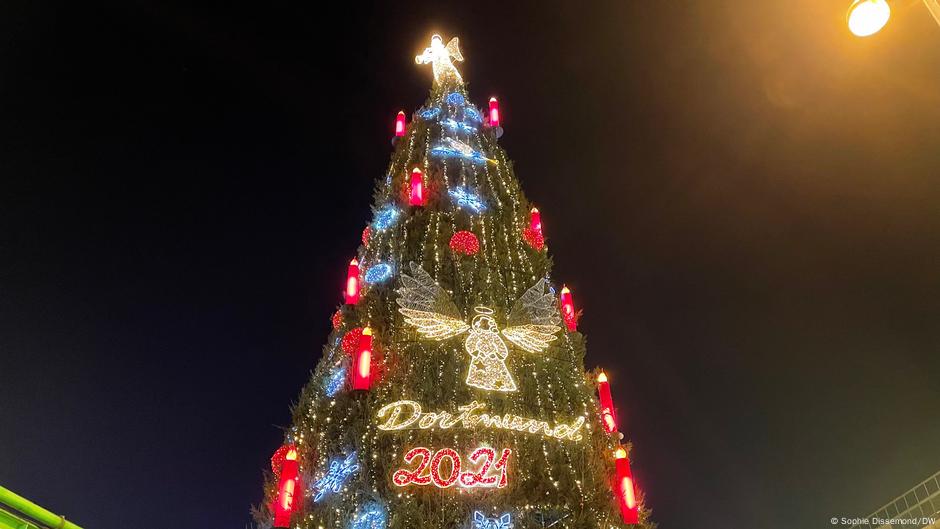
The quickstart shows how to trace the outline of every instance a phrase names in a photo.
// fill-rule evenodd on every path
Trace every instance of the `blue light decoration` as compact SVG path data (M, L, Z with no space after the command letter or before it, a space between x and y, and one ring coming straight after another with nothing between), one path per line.
M457 92L453 92L448 95L446 99L449 104L456 105L461 105L461 106L465 104L465 99L461 93Z
M345 366L337 366L329 376L326 381L324 389L326 396L333 398L342 389L345 383L347 374Z
M465 119L467 119L478 122L482 122L482 117L480 113L476 109L472 107L465 107L464 110L464 115Z
M364 278L367 283L372 284L381 283L388 280L393 275L393 267L386 263L379 263L369 268L365 274Z
M401 213L399 209L393 205L388 204L376 211L373 223L376 229L384 230L395 224Z
M475 213L480 213L486 210L487 206L480 197L467 189L463 187L455 187L448 191L449 195L458 207L469 209Z
M472 125L452 119L447 119L439 121L441 125L450 130L456 132L469 133L473 133L477 132L476 126Z
M386 509L379 503L374 501L365 504L356 515L351 522L350 529L385 529L387 522L387 516Z
M422 119L429 120L435 119L440 113L440 108L434 107L422 110L418 114Z
M478 164L484 163L490 160L484 156L478 151L473 150L470 146L463 142L450 138L444 138L443 144L432 148L430 152L433 155L443 157L456 157L468 160Z
M497 518L492 518L486 517L481 511L474 511L473 516L473 524L472 529L512 529L513 526L510 513L505 513Z
M354 472L360 468L356 456L356 452L354 451L344 459L337 458L332 461L326 475L313 485L317 492L314 498L314 502L318 502L331 492L339 492L347 478Z

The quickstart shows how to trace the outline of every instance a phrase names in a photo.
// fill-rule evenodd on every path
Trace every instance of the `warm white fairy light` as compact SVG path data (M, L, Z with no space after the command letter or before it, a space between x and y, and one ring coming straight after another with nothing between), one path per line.
M570 440L579 441L583 437L581 431L586 419L581 415L569 423L561 423L553 425L544 420L519 416L514 414L494 415L482 413L486 408L486 404L477 401L458 407L454 413L446 411L424 412L421 404L412 400L400 400L388 404L379 409L376 415L378 430L391 431L414 429L439 429L446 430L454 427L468 429L491 428L538 435L559 440Z
M418 265L411 263L411 275L402 273L398 299L399 309L408 324L416 327L419 333L433 340L444 340L468 332L464 347L471 359L465 383L470 386L486 390L505 392L516 391L517 386L505 363L509 351L503 337L528 352L542 352L558 337L553 335L560 330L554 297L544 293L544 281L537 282L515 303L508 317L510 323L519 323L502 330L502 337L491 308L480 306L474 308L476 315L469 324L460 319L459 312L447 293Z
M435 82L436 85L440 85L449 80L462 85L462 78L459 72L454 65L452 61L464 61L463 57L459 49L459 41L457 37L452 38L445 46L441 35L433 35L430 46L425 49L423 53L415 57L416 64L431 64Z
M583 376L584 338L537 327L543 323L508 317L517 301L533 283L546 277L550 263L547 251L535 252L521 237L531 206L524 196L505 153L486 130L470 134L440 126L443 120L464 121L471 100L454 65L458 59L426 51L418 60L435 69L435 87L424 109L436 109L436 115L415 119L397 145L387 172L380 176L375 195L375 211L389 204L401 208L401 216L383 230L373 224L369 243L360 248L359 262L419 263L440 281L441 290L460 308L452 313L437 306L410 309L452 318L431 317L419 325L408 321L427 317L416 313L389 316L387 304L397 293L376 288L364 295L361 304L345 309L342 327L332 334L330 342L352 328L374 322L386 369L368 396L368 402L400 404L403 397L414 395L433 403L409 425L383 429L390 416L365 419L346 388L332 398L324 399L323 382L345 356L336 343L324 349L325 357L315 371L317 391L305 391L294 414L299 429L293 436L304 440L308 454L335 454L345 450L358 450L362 467L355 483L342 490L343 501L327 506L313 505L296 523L300 529L347 529L373 497L387 501L389 529L397 528L430 501L443 510L466 509L467 484L451 484L452 494L430 496L422 487L386 487L410 446L458 447L489 446L507 447L527 458L523 464L512 463L511 489L545 485L545 495L527 495L516 490L503 497L516 498L504 508L517 511L555 529L576 529L572 511L579 509L598 527L606 528L617 522L598 487L608 487L607 478L591 460L596 443L605 443L593 393ZM477 373L493 374L503 365L517 391L494 396L464 385L475 358L493 350L498 361L505 346L508 356ZM402 199L412 167L421 167L428 185L429 202L421 212L409 211ZM466 229L479 237L480 252L459 259L445 245L452 235ZM477 213L453 206L450 191L459 187L485 200L487 210ZM462 472L477 469L482 462L460 449ZM470 419L457 420L471 399L487 406L469 413ZM447 484L451 456L442 456L440 480ZM322 468L330 463L321 455L310 455L310 469ZM414 415L410 404L403 404L398 423ZM458 154L437 156L431 149L442 146ZM478 343L467 347L466 340L476 331ZM513 347L544 354L513 354ZM436 342L454 338L454 348ZM492 159L497 163L475 161L473 157ZM488 516L500 514L495 503ZM440 39L437 49L448 49Z

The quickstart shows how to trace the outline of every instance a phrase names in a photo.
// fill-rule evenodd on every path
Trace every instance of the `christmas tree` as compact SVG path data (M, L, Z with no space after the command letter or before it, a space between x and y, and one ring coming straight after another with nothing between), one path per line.
M456 37L446 44L437 35L415 62L432 66L434 79L429 99L407 122L403 112L398 117L394 151L386 177L376 182L372 220L363 232L357 257L349 264L344 303L332 317L333 330L322 357L293 411L293 424L273 459L263 504L254 511L261 526L338 529L469 528L473 529L610 528L636 524L648 526L632 480L627 446L621 444L606 374L584 372L585 339L577 330L578 314L566 287L557 292L549 277L551 266L538 211L527 201L498 139L501 135L498 101L491 99L485 112L473 105L455 63L463 60Z

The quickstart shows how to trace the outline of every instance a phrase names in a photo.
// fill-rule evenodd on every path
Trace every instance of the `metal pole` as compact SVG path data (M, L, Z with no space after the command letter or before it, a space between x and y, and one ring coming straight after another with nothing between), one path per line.
M937 0L924 0L924 3L928 10L931 14L939 26L940 24L940 2Z
M62 516L53 513L43 508L5 488L0 485L0 505L6 505L35 520L47 526L52 529L83 529L73 523L68 521Z

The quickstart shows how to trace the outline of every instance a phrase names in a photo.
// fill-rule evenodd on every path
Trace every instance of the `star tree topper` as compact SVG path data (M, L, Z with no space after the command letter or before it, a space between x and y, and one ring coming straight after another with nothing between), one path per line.
M464 59L459 49L459 41L457 37L452 38L445 46L441 35L433 35L430 47L426 48L422 54L415 57L416 64L432 64L432 69L435 81L435 85L439 85L448 80L452 80L459 84L462 84L462 78L459 72L453 64L452 59L458 61L463 61Z
M411 276L401 273L401 287L397 289L399 310L405 317L405 322L417 328L418 333L435 340L445 340L468 332L464 346L471 359L465 384L482 389L506 392L516 391L517 387L505 363L509 351L503 337L522 349L532 353L544 351L557 338L555 334L560 330L560 319L554 296L545 291L545 280L541 279L524 293L514 304L507 318L508 327L500 330L490 308L479 306L474 309L476 313L470 323L466 322L449 296L424 269L415 263L410 263Z

